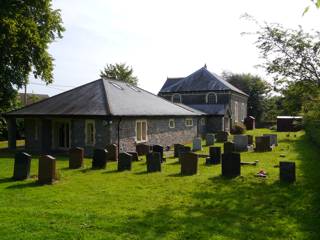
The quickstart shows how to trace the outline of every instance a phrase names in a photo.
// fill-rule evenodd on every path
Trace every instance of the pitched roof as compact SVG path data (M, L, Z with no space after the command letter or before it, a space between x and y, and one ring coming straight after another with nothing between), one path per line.
M18 95L20 102L24 105L28 105L29 105L42 100L50 97L48 96L50 95L44 94L27 93L25 94L26 93L18 93ZM24 99L26 94L26 101L27 100L26 104L25 104Z
M223 104L196 104L192 105L189 105L190 109L192 109L192 108L209 115L214 115L225 116L226 114L229 110L228 106Z
M169 78L167 80L161 89L159 93L185 92L202 91L217 91L230 90L239 93L243 95L248 96L248 95L231 84L229 83L221 77L214 73L209 72L206 67L203 67L188 76L184 78L178 78L173 80Z
M106 79L99 79L97 80L62 93L20 109L4 114L7 116L77 116L167 116L187 116L200 115L197 111L188 110L172 103L147 91L123 82Z

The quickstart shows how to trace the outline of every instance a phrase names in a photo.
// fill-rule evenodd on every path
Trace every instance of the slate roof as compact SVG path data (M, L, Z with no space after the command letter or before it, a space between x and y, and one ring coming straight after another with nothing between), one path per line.
M189 109L195 109L208 115L212 115L225 116L229 109L227 105L221 104L194 104L192 105L187 105L191 108Z
M99 79L97 80L62 93L36 103L8 113L3 115L8 116L22 117L25 116L107 116L196 116L200 114L195 110L187 110L187 109L172 103L145 90L119 81L104 79Z
M187 92L204 91L221 91L230 90L239 93L243 95L248 96L248 95L231 84L229 83L221 77L214 73L209 72L205 66L195 72L184 78L168 78L167 80L161 89L159 93Z

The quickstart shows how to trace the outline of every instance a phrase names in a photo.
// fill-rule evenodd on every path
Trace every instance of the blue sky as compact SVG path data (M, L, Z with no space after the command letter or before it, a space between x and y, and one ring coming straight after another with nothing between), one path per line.
M262 70L254 67L260 63L258 52L253 43L255 38L248 36L241 36L241 32L253 31L257 29L255 25L239 17L246 12L260 21L277 22L287 27L296 27L300 24L305 29L319 29L320 21L320 11L313 8L302 18L302 13L305 7L310 5L308 0L231 0L227 1L209 0L164 0L158 1L138 0L134 1L114 0L92 0L88 1L80 0L53 0L53 7L61 9L62 18L66 29L64 38L50 45L50 52L55 59L54 84L47 87L40 80L36 80L31 77L27 92L46 93L51 96L56 94L99 78L99 71L108 63L125 62L133 67L135 75L139 78L139 86L154 93L158 92L167 77L177 77L186 76L206 64L209 70L219 74L224 70L238 73L249 72L265 76Z

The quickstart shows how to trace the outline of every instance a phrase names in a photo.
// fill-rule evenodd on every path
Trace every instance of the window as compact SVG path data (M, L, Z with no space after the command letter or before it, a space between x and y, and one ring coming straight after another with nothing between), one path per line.
M239 112L238 103L236 100L235 105L234 114L235 118L235 122L238 122Z
M86 120L85 131L85 135L86 145L87 145L91 146L95 144L95 124L94 120Z
M113 82L110 82L110 84L114 86L114 87L120 89L118 90L123 90L123 88L117 84Z
M147 121L145 120L137 120L136 123L136 142L146 142L147 140Z
M172 102L175 103L181 103L182 102L181 99L181 95L179 94L174 94L172 97Z
M185 126L190 127L194 126L193 125L193 119L191 118L187 118L185 121Z
M244 121L245 115L245 105L243 102L241 105L241 114L242 118L241 116L241 121Z
M207 97L206 101L207 99L207 104L216 104L217 102L217 97L216 93L209 93L208 92Z
M200 123L203 127L206 123L205 118L201 118L200 121Z
M141 91L137 88L129 84L126 84L128 87L137 92L139 92Z
M170 119L169 122L169 128L175 128L175 120L174 119Z

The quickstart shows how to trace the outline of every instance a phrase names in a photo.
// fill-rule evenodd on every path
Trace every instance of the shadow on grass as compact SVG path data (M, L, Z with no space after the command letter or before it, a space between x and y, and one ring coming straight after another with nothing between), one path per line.
M15 182L16 180L11 177L6 178L0 179L0 184L4 183Z
M148 170L144 170L142 171L133 173L136 175L143 175L150 174L146 171Z
M120 172L116 169L113 169L115 170L106 171L101 174L110 174Z
M30 188L37 187L46 186L43 184L41 184L36 181L30 182L21 182L20 180L19 184L11 185L6 188L9 189L19 189Z

